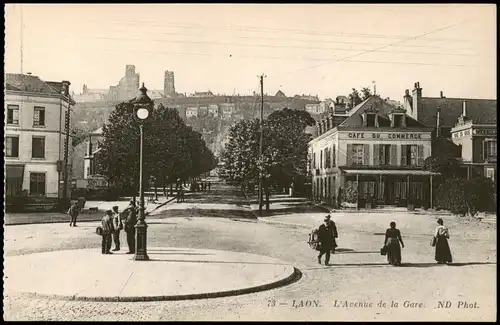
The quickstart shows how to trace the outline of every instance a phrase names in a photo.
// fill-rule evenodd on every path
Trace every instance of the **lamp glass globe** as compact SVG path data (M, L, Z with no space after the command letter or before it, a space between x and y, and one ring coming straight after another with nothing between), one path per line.
M149 113L149 111L145 108L139 108L136 113L138 118L142 120L146 119L148 117Z

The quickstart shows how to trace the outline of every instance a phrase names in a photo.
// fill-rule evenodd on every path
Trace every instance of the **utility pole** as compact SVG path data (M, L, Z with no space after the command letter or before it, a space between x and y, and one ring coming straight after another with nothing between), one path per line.
M62 202L64 209L68 209L68 176L69 170L68 166L69 160L69 151L70 121L71 103L71 99L69 93L69 89L70 83L67 81L63 81L63 87L61 96L66 97L68 101L68 107L65 113L65 130L66 136L64 146L64 175L63 181L64 185L63 196L63 202Z
M264 127L263 124L264 116L263 112L264 104L263 80L265 76L261 74L260 78L261 92L261 99L260 120L260 139L259 156L259 160L262 164L263 142L263 131ZM259 215L262 216L263 196L263 177L262 172L263 171L259 170L259 193L258 191L259 199Z

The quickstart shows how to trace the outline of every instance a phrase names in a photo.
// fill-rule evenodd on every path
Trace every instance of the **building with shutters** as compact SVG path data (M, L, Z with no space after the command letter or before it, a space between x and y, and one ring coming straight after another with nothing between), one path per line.
M37 77L30 74L14 74L6 73L5 78L5 147L6 191L7 205L10 197L26 196L36 198L62 198L63 181L66 132L69 125L66 115L75 103L69 96L69 90L70 82L46 82ZM69 175L71 170L72 142L70 133L68 144L68 169ZM68 182L67 186L68 192L70 187ZM71 177L67 177L70 182Z
M416 82L410 96L410 89L405 90L404 101L404 107L411 116L422 124L433 128L436 137L448 140L458 146L458 150L464 177L469 179L479 176L489 177L496 183L496 168L497 144L496 140L497 116L497 100L493 99L461 98L450 98L445 96L441 90L439 97L424 97L422 88L419 82Z
M309 144L310 170L312 177L312 191L314 199L334 205L338 202L339 193L348 189L356 189L358 193L357 205L362 208L365 203L380 205L398 205L403 206L412 202L416 207L424 205L432 206L430 191L434 173L423 170L423 161L431 155L431 138L432 128L428 128L406 114L403 108L393 106L375 94L352 109L347 117L332 115L318 123L319 134Z

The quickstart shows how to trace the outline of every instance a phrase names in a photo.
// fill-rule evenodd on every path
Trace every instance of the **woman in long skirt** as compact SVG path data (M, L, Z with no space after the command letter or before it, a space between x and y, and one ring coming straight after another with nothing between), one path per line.
M449 237L450 237L448 228L443 225L443 221L440 217L437 221L438 225L436 229L434 234L435 240L435 259L438 264L452 263L452 257L451 252L448 241Z
M405 248L403 241L401 237L400 230L396 228L396 222L390 222L390 228L386 230L385 239L385 245L387 252L387 260L389 264L396 266L400 266L402 258L401 257L401 247ZM400 245L401 242L401 246Z

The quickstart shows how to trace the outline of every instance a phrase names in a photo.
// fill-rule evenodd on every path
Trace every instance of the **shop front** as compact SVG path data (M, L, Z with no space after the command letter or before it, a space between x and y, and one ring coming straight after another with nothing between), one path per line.
M344 189L356 189L358 201L358 208L364 208L367 204L371 206L408 206L410 203L414 208L427 207L432 207L432 179L437 173L421 170L382 170L374 169L370 170L342 169L344 176Z

